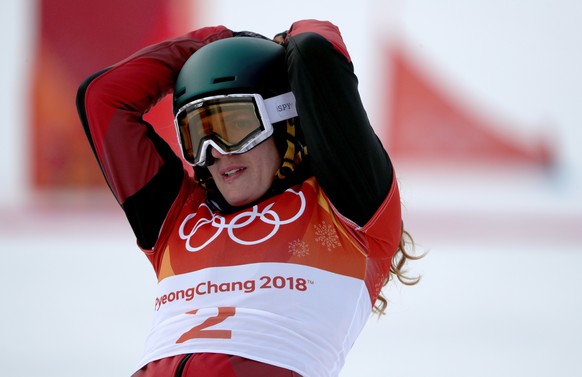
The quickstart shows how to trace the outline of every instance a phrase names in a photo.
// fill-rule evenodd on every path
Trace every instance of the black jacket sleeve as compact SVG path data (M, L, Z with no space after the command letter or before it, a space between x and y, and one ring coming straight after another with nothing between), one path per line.
M158 238L161 227L186 175L181 160L155 131L151 125L144 121L143 115L172 90L177 76L185 61L198 49L215 40L232 37L232 32L221 25L197 30L180 37L146 47L124 60L88 78L80 87L77 94L77 105L78 113L92 149L109 187L124 211L135 234L139 245L145 249L153 248Z
M339 30L331 23L312 20L296 22L290 29L286 43L287 59L290 83L297 100L297 106L302 128L308 148L313 172L324 191L335 207L341 214L362 226L369 221L388 194L393 178L392 166L389 157L370 124L358 91L358 80L354 73L353 65L341 38Z

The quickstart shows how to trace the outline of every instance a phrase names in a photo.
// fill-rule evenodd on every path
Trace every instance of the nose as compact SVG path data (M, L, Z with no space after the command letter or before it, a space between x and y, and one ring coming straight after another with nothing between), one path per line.
M210 154L214 159L221 158L221 157L226 156L226 154L222 154L221 152L214 148L215 147L210 146Z
M216 160L222 158L227 155L223 154L212 146L208 146L204 151L205 157L205 161L204 166L208 167L214 164Z

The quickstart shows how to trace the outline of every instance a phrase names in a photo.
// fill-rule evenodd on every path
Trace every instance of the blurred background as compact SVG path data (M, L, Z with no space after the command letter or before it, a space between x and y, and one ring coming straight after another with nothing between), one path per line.
M405 225L426 257L410 264L410 273L423 275L421 283L413 288L395 284L385 289L390 301L388 313L379 320L372 318L349 355L341 377L382 376L582 376L582 298L579 291L582 286L582 110L582 3L574 0L491 0L486 2L409 0L314 1L138 0L6 0L0 6L1 70L0 111L5 119L0 131L0 366L2 376L129 376L138 360L150 323L156 279L145 257L139 251L121 210L106 188L84 135L75 110L75 91L84 78L147 45L204 26L222 24L234 30L251 30L270 36L287 29L293 21L306 18L329 19L340 28L351 55L369 117L395 163L403 200ZM163 102L148 115L168 141L175 136L168 102Z

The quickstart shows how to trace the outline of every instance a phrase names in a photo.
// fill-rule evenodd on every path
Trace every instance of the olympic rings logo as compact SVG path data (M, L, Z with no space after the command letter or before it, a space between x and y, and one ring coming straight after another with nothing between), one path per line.
M274 203L267 205L263 210L259 212L257 204L248 211L237 214L229 223L223 216L212 213L212 218L201 218L195 223L190 232L186 232L186 227L191 220L196 217L197 212L188 215L181 224L179 230L179 235L181 239L185 241L186 250L190 252L196 252L201 250L212 242L225 230L231 240L241 245L255 245L266 241L273 237L283 225L289 224L295 221L304 213L306 205L305 197L303 193L289 189L285 191L294 194L298 197L300 201L298 210L293 216L287 219L281 219L278 213L272 209ZM265 236L259 239L253 240L245 240L240 238L236 235L236 231L249 225L257 220L272 226L271 231ZM194 236L201 228L210 226L215 228L214 234L206 240L200 245L192 245L196 240ZM200 206L204 207L211 212L205 203Z

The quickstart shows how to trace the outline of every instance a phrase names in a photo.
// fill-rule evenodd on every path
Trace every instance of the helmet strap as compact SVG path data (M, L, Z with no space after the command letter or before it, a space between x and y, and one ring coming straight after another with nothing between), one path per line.
M295 168L295 128L294 124L290 119L286 123L286 141L287 147L284 155L282 159L282 165L279 169L276 174L277 179L282 180L291 174L292 174Z

